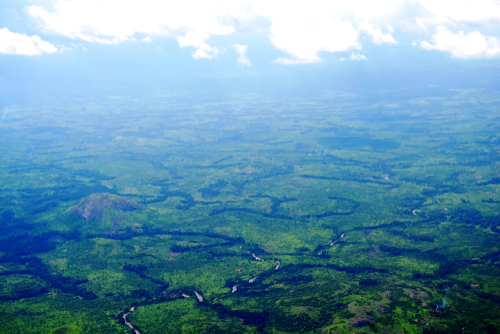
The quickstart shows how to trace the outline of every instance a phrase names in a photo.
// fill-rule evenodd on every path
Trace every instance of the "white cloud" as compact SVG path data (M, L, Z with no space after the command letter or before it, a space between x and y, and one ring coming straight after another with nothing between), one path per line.
M499 1L493 0L455 0L450 2L449 0L420 0L421 5L428 11L428 17L424 20L431 24L443 24L447 23L454 24L461 22L481 24L481 23L496 22L496 23L500 22L500 5Z
M162 36L169 35L177 39L181 47L191 46L196 48L193 57L198 58L214 58L218 52L217 48L210 46L204 41L213 35L225 35L234 32L234 27L220 23L219 18L225 15L227 10L224 5L224 1L217 5L210 2L188 1L179 2L155 0L145 0L140 3L126 0L76 0L72 1L60 0L54 6L54 11L50 12L39 6L33 5L28 8L28 13L39 22L43 31L66 36L72 39L77 39L104 44L116 44L127 41L135 41L134 34L139 33Z
M204 32L200 33L196 33L192 31L188 31L184 37L178 37L178 42L180 47L184 47L189 46L194 47L197 49L192 53L192 57L196 59L204 59L202 58L211 59L216 57L219 52L218 47L212 47L204 41L210 37L209 34Z
M314 63L322 61L321 54L362 49L359 34L366 34L374 44L397 44L395 37L410 30L425 35L424 39L438 26L454 27L470 24L500 25L500 0L361 0L339 1L309 0L305 2L284 0L214 0L208 1L186 0L182 1L146 0L141 1L119 0L54 0L53 7L34 5L27 7L28 14L38 21L43 32L61 35L75 40L79 39L94 43L111 44L133 42L139 34L144 42L156 37L167 37L177 40L180 47L193 47L192 56L197 59L217 57L222 51L221 46L212 45L211 37L238 33L267 33L272 44L285 54L274 61L283 64L293 64ZM490 50L495 43L495 37L489 37L484 40ZM436 44L429 47L441 50Z
M293 64L314 63L322 61L319 55L320 52L334 52L345 51L351 49L359 49L358 34L350 21L342 21L340 17L332 19L325 19L313 23L305 22L294 22L290 20L283 21L275 20L271 28L270 41L279 49L288 53L293 57L290 59L285 57L277 59L276 62L283 64Z
M349 58L352 60L368 60L366 56L362 55L358 52L357 54L354 54L354 52L352 52Z
M234 47L239 56L237 60L237 64L242 65L249 67L251 66L251 63L249 59L246 55L247 50L248 46L246 45L234 44L233 48Z
M214 58L217 54L218 53L208 53L201 49L197 49L192 53L192 57L195 59L210 59ZM217 51L217 49L214 50Z
M395 44L396 42L392 36L390 32L385 34L379 29L374 25L370 23L367 21L363 21L358 23L358 29L359 31L364 32L369 36L370 36L373 43L377 44L388 43ZM389 25L388 29L392 31L392 29Z
M25 34L20 34L11 32L6 28L2 28L0 31L0 53L18 55L26 55L31 56L36 55L40 55L44 53L53 53L57 51L56 47L50 43L42 40L39 36L35 35L30 37Z
M59 47L59 52L62 53L66 53L73 50L73 48L71 47L67 47L64 45L60 46Z
M148 37L145 37L141 40L144 42L151 42L152 41L151 37L147 36Z
M157 0L145 0L140 3L123 0L58 0L50 11L40 6L34 5L28 7L28 13L39 22L43 31L66 36L70 38L106 44L114 44L132 40L135 33L143 33L149 35L170 36L178 40L180 47L195 47L194 58L212 58L217 55L218 49L209 45L207 40L214 35L227 35L237 31L270 31L269 38L275 47L287 53L289 57L282 57L276 61L283 63L312 63L321 61L320 52L335 52L361 48L353 22L359 19L365 19L379 15L389 15L402 0L386 0L387 6L365 0L354 0L348 3L336 2L332 3L316 0L312 0L306 5L300 2L276 1L271 3L261 0L217 0L208 2L190 1L176 2ZM390 41L390 34L385 34L374 28L370 35L377 43ZM187 34L195 34L198 38L192 38Z
M465 34L461 31L457 34L454 34L445 27L443 26L439 26L436 33L432 37L433 44L423 40L420 44L421 47L427 50L436 50L450 52L452 57L464 59L477 58L492 58L500 56L500 40L493 37L486 37L477 31Z

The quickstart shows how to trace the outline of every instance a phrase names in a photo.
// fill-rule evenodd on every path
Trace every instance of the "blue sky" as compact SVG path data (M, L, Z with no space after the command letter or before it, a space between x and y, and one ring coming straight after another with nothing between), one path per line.
M143 87L177 85L195 80L201 85L208 76L217 82L237 80L242 87L257 89L276 86L358 89L392 89L403 86L448 85L453 88L475 85L497 86L500 52L500 2L491 0L459 1L428 0L348 1L185 1L181 2L153 0L134 1L117 0L3 0L0 15L0 84L3 101L11 101L42 92L58 92L69 90L117 86Z

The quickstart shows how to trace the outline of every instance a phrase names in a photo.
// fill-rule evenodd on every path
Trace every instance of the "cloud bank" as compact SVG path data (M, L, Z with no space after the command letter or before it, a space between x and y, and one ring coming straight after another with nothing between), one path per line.
M336 52L357 49L361 47L358 41L358 35L351 22L342 20L339 16L335 18L322 20L312 23L307 22L295 23L289 21L283 22L276 20L271 27L271 33L269 37L275 47L290 54L292 58L283 57L276 60L280 64L294 64L313 63L321 61L319 54L321 52Z
M28 55L26 56L40 55L44 53L53 53L57 51L56 47L50 43L42 40L39 36L35 35L31 36L31 37L24 34L15 33L10 31L6 28L2 28L0 31L0 53L6 54L19 55Z
M306 2L247 0L216 0L203 2L190 0L179 2L156 0L131 1L125 0L57 0L53 7L33 5L27 7L28 16L37 21L42 32L67 37L74 40L83 40L91 43L114 44L140 40L147 41L154 37L175 39L180 47L193 48L192 57L196 59L213 59L221 53L221 47L214 44L212 37L252 33L255 38L264 34L277 49L285 54L274 61L283 64L300 64L321 62L325 53L350 52L362 49L365 42L379 45L400 43L396 36L407 34L424 34L418 46L424 49L448 52L453 57L465 59L474 58L491 58L497 56L500 16L500 2L496 0L387 0L375 1L369 0L331 1L310 0ZM490 37L483 36L480 32L464 33L471 25L488 27Z
M433 44L423 40L420 44L421 47L427 50L436 50L450 52L452 57L461 59L482 58L492 58L500 56L500 40L493 37L486 37L477 31L465 35L462 30L458 34L454 34L445 27L440 25L437 29L437 33L432 36Z

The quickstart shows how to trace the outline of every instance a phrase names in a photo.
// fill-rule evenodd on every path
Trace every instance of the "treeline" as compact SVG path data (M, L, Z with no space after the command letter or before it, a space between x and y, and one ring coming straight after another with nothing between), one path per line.
M7 259L12 262L17 262L24 256L37 253L44 253L56 248L57 243L51 240L58 237L66 240L77 239L80 237L80 233L76 231L65 232L53 231L34 235L27 235L23 236L15 235L0 239L0 251L1 251L7 254L3 256L2 260Z
M158 285L159 285L158 291L160 292L169 288L169 284L161 280L158 280L151 277L146 274L148 267L144 265L137 265L125 264L122 269L126 271L135 273L136 274L140 277L144 279L147 279ZM147 292L148 296L149 294L150 293L145 290ZM142 292L141 295L142 297Z
M249 254L242 254L223 252L218 252L211 249L216 248L221 246L221 244L204 245L188 246L175 244L170 246L170 250L175 253L183 253L193 251L202 251L207 253L206 256L209 259L215 257L225 257L229 256L234 257L241 257L250 258ZM236 244L231 242L226 242L222 245L226 247ZM203 254L198 253L201 257Z
M318 214L314 214L302 215L295 218L294 217L273 212L268 213L246 208L230 207L226 207L221 209L214 209L208 216L213 216L222 214L226 212L241 212L259 215L266 218L288 220L298 219L300 220L314 218L323 218L333 216L344 216L353 214L355 212L354 210L346 212L328 211Z
M3 229L3 235L0 239L0 251L6 253L1 259L3 261L10 261L15 262L22 261L20 257L36 253L43 253L56 248L56 244L52 239L61 238L67 240L77 240L81 238L81 234L77 230L65 231L53 231L34 234L38 226L27 221L25 219L17 218L11 210L2 213L0 217Z
M362 183L372 183L387 186L393 186L391 183L380 181L375 180L361 179L349 177L342 178L336 177L318 176L305 174L299 176L303 178L315 179L324 180L345 181L355 182Z
M179 197L183 198L177 206L176 208L180 210L188 210L193 206L197 204L194 199L192 195L188 193L176 190L177 191L171 191L167 189L160 189L160 195L150 200L142 201L143 204L147 204L163 202L171 197Z
M246 208L225 208L221 209L217 209L212 211L209 215L209 216L213 216L221 214L227 212L243 212L253 214L260 215L267 218L272 218L279 219L290 220L294 219L292 217L278 214L272 213L261 212L259 211Z
M217 312L219 318L232 317L243 319L243 325L250 325L257 326L258 332L263 332L264 328L269 317L269 311L257 312L253 312L242 310L232 310L224 305L218 303L214 304L207 304L206 306Z
M47 170L52 172L57 171L64 173L66 173L70 176L78 176L91 179L94 181L98 181L111 180L116 177L110 177L101 173L97 171L92 170L78 169L63 167L51 163L47 165L25 165L21 166L7 167L9 171L9 174L25 173L29 173L39 171L47 171ZM63 178L63 175L60 176Z
M212 163L212 167L214 165L216 165L222 162L233 159L233 155L229 155L229 156L224 157Z
M428 235L421 235L409 234L402 231L396 230L387 230L387 232L397 236L417 242L434 242L434 238Z
M492 178L490 181L479 183L479 185L493 185L500 184L500 177L494 177L496 178Z
M17 274L22 275L29 275L44 281L48 286L43 288L35 286L30 290L25 290L18 294L14 293L14 295L2 297L1 298L5 300L15 300L32 297L49 291L53 291L76 295L88 300L92 300L98 297L92 292L80 286L81 284L88 283L88 279L80 280L50 272L48 266L42 262L38 257L23 257L22 264L25 265L25 269L10 271L4 271L0 273L0 275L13 275Z
M500 203L500 201L494 200L490 198L491 199L485 200L483 198L482 202L485 203L497 204Z
M281 270L273 280L266 280L266 277L277 274L272 271L260 274L258 281L251 284L230 280L226 281L226 287L230 288L235 285L238 285L238 297L249 297L259 301L259 307L263 311L253 312L239 309L233 310L226 306L218 303L208 304L198 304L197 307L207 307L216 311L219 317L223 319L226 317L235 317L243 320L243 325L258 326L259 332L266 332L271 329L289 332L306 332L323 327L331 320L333 313L337 314L346 308L346 305L341 304L333 299L321 299L321 301L309 297L306 304L311 306L305 306L299 301L298 307L307 311L294 314L283 310L295 305L293 301L289 301L283 300L283 293L288 294L289 289L285 291L278 289L269 289L272 285L282 283L288 286L305 286L314 281L313 275L301 275L301 270L314 267L326 267L318 265L288 265ZM278 299L281 303L279 308L275 307ZM374 285L379 283L368 281L366 283ZM313 312L314 316L310 316L309 312ZM269 283L262 283L265 281Z
M478 225L482 228L486 228L490 227L493 231L500 226L500 217L495 215L489 216L483 216L478 210L474 209L468 209L458 208L453 212L452 216L453 222L461 224Z
M346 232L354 231L367 230L373 230L391 227L396 227L405 226L409 223L405 222L395 221L391 223L385 223L377 225L369 226L360 226L354 227L349 230L346 230Z
M221 192L228 184L228 182L220 178L217 182L210 185L206 187L200 188L199 190L204 198L209 198L213 197L218 196Z
M184 166L184 168L189 169L219 169L217 170L228 168L237 166L239 164L231 164L221 165L213 164L211 165L206 165L208 166L200 165L196 165Z
M31 215L46 212L58 206L58 202L76 201L86 197L94 193L105 192L117 194L116 188L110 189L99 184L98 185L90 186L80 182L76 182L73 180L71 184L64 186L54 187L36 188L19 190L20 194L20 200L29 202L29 206L25 210Z
M402 207L409 209L417 209L421 207L427 199L428 198L418 195L413 195L415 196L411 196L404 198L402 198L398 203L399 206Z
M178 231L166 230L146 224L142 226L142 231L133 230L130 226L113 234L104 233L88 234L84 237L88 239L95 238L103 238L117 240L128 240L136 237L147 236L161 235L184 236L189 236L204 237L224 240L224 246L231 246L237 244L245 244L246 242L244 238L240 237L234 237L226 235L209 232ZM195 246L188 247L190 246L175 245L170 248L174 252L184 252L204 248L208 248L220 246L220 244L213 244L215 245Z

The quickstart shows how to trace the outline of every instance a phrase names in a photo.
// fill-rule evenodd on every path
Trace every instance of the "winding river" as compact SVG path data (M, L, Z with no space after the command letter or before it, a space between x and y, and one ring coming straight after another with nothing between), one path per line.
M122 316L124 320L126 325L132 330L133 330L135 334L140 334L140 332L127 320L127 316L134 311L136 306L134 306ZM278 270L281 265L281 260L272 260L272 259L268 261L273 261L278 265L274 268L270 270ZM197 291L193 290L199 302L203 302L203 296L199 293ZM343 234L336 240L329 244L333 246L334 244L345 236L345 233L341 233ZM252 255L256 261L267 261L261 258L260 258L253 253ZM252 283L260 276L255 276L250 279L247 283ZM233 285L231 293L236 293L238 285ZM183 298L189 298L190 296L182 293ZM212 300L214 303L220 296Z
M127 316L136 309L134 305L130 310L123 315L123 320L124 318L125 323L129 328L133 330L135 334L140 334L140 332L136 329L135 329L131 323L127 321Z
M330 246L333 246L334 244L345 236L345 233L341 233L343 234L336 240L331 243L330 242Z

